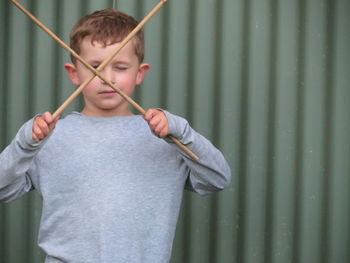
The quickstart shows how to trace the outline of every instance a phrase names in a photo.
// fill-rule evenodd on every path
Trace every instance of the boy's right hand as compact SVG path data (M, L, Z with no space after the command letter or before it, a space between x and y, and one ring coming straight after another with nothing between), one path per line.
M32 140L36 142L40 142L42 140L47 137L54 128L58 120L58 116L54 121L51 114L52 113L46 112L45 113L36 117L33 122L32 131Z

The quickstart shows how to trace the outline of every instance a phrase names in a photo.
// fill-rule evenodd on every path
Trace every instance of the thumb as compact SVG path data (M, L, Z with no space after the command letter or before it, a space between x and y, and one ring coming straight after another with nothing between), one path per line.
M150 109L146 111L144 115L144 119L147 121L151 120L155 113L155 110L154 109Z
M45 112L42 116L45 121L47 124L51 124L53 122L51 113L49 112Z

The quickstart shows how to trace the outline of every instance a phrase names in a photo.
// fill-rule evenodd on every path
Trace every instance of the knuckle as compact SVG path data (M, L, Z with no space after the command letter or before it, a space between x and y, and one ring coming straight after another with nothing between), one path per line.
M41 129L37 129L36 128L35 133L37 136L41 136L43 133Z
M36 122L37 126L41 127L44 121L43 120L41 117L38 117Z

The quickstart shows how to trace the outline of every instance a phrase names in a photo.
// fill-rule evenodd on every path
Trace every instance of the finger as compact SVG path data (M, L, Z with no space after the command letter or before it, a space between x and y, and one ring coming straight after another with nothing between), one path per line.
M157 134L161 134L159 133L165 128L167 124L166 121L165 121L162 119L161 119L154 128L154 130Z
M47 124L51 124L53 121L52 116L50 112L45 112L42 116L45 121Z
M164 120L164 123L160 126L162 127L159 132L159 134L158 132L159 136L163 138L164 137L168 136L169 130L168 124L167 120Z
M50 132L55 128L56 122L52 122L54 123L49 124L49 132Z
M32 134L32 140L35 142L39 142L39 138L33 133Z
M155 128L160 124L162 120L162 116L158 114L159 115L154 115L150 121L149 122L150 125L154 128Z
M40 140L44 138L44 134L42 130L37 126L36 125L33 129L33 136L34 136L39 140Z
M50 132L55 128L57 121L58 123L59 117L58 115L49 125L49 128Z
M37 121L37 126L41 131L44 135L47 135L50 131L48 123L42 118L38 118Z
M59 117L59 116L55 118L49 125L50 132L51 131L55 128L57 121L58 123Z
M58 116L52 121L56 124L57 123L60 117L61 116Z
M168 127L166 126L159 132L158 136L159 134L159 137L164 138L168 136Z
M148 121L150 121L154 115L155 111L154 109L150 109L146 111L144 115L144 119Z

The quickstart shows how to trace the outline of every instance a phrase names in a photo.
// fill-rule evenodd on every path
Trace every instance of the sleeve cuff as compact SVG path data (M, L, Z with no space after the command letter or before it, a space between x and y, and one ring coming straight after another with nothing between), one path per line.
M193 134L192 134L190 126L187 120L183 118L173 114L165 110L161 109L158 110L160 110L166 115L168 122L169 135L170 135L176 138L180 141L185 145L189 144L189 143L193 142ZM173 143L171 139L166 139L168 142Z

